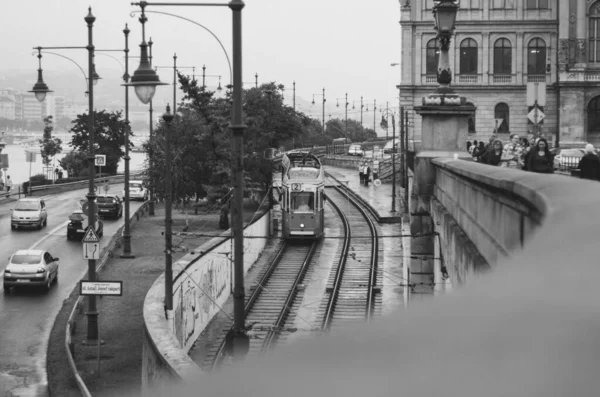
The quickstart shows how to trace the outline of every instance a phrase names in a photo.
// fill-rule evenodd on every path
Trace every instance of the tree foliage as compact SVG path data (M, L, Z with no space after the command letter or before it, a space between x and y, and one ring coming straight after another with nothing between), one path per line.
M42 162L47 168L50 164L54 156L62 151L62 140L58 138L52 138L53 124L52 120L53 116L47 116L44 120L45 127L43 133L43 138L39 140L41 157L42 157Z
M107 173L112 175L116 174L120 160L125 154L124 148L125 138L125 133L128 133L130 137L134 136L127 124L121 117L121 111L116 111L108 112L103 110L101 111L94 111L94 150L95 154L102 154L106 155L106 166L102 168L103 173ZM89 152L89 130L88 125L89 115L84 113L80 115L73 121L73 125L70 130L73 134L70 146L77 150L85 153ZM130 149L134 146L130 139L129 147Z
M57 161L63 169L67 170L69 177L80 176L82 172L87 166L87 155L83 152L75 150L72 150L61 159Z

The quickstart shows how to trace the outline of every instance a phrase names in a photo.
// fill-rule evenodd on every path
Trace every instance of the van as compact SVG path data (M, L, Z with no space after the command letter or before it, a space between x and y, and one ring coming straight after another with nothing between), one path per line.
M383 149L383 151L385 154L396 153L400 152L400 148L401 144L400 139L397 139L395 143L396 143L396 146L394 151L393 145L394 141L392 140L388 141L385 145Z

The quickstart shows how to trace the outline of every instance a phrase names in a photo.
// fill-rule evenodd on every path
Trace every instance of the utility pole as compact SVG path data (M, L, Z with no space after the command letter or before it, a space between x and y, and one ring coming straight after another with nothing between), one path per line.
M348 95L346 92L345 97L345 136L347 140L348 138L348 99Z
M376 98L374 101L373 113L374 117L373 122L373 129L375 132L376 134L376 108L377 110L376 103Z
M364 108L363 103L363 96L361 96L361 108L360 106L361 110L361 128L363 125L363 106Z
M296 106L296 100L295 102L296 90L295 86L296 84L294 80L293 85L293 109L295 112Z
M151 184L152 188L150 191L150 196L149 215L155 215L155 190L153 173L154 171L152 158L150 160L151 180ZM152 143L153 136L153 111L152 98L149 102L149 138ZM152 65L152 48L153 42L150 37L148 44L149 50L149 56L150 68Z
M255 77L255 88L257 88L258 84L258 75L256 72Z
M203 65L202 70L202 88L205 88L205 75L206 77L205 72L206 68L205 65Z

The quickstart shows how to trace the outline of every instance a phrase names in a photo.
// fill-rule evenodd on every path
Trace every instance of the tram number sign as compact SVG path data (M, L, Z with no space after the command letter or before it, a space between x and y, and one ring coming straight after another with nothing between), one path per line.
M301 191L302 189L302 184L298 183L293 183L292 186L292 190L295 191Z

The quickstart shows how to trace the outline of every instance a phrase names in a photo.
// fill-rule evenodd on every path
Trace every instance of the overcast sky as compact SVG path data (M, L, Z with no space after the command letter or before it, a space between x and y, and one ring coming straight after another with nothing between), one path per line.
M397 93L395 86L399 83L400 69L390 65L400 60L400 9L398 0L247 0L243 13L243 82L253 85L257 73L259 83L274 81L286 85L285 101L292 99L292 83L296 81L296 97L309 101L325 87L328 106L348 94L350 119L352 103L356 106L355 118L360 119L360 97L371 104L375 98L379 104L389 101L389 107L397 106ZM128 0L28 0L10 2L0 14L0 35L3 55L0 70L31 69L35 76L36 58L32 56L32 46L86 46L87 30L84 18L90 5L96 20L94 27L94 43L97 49L119 49L124 47L123 27L128 22L130 30L130 56L139 56L141 29L137 12L133 18L129 13L140 10ZM153 39L154 66L172 65L174 52L179 66L196 66L198 70L205 64L207 75L223 75L223 84L229 81L229 69L226 57L217 40L204 29L192 23L167 15L150 13L154 11L181 15L203 25L218 37L231 58L231 12L228 7L147 6L146 36ZM80 74L73 64L58 57L46 56L43 61L44 70L72 70L76 74ZM96 63L99 75L112 69L115 73L121 68L116 61L104 56L96 56ZM87 57L85 50L60 50L82 65L86 71ZM321 119L320 96L315 96L316 106L298 106L304 111ZM163 68L159 73L162 81L172 82L172 72ZM139 61L133 58L130 63L130 75L136 69ZM217 84L219 78L207 77L206 85ZM343 117L343 102L341 102L339 116ZM121 53L111 53L122 60ZM334 107L326 113L336 113Z

